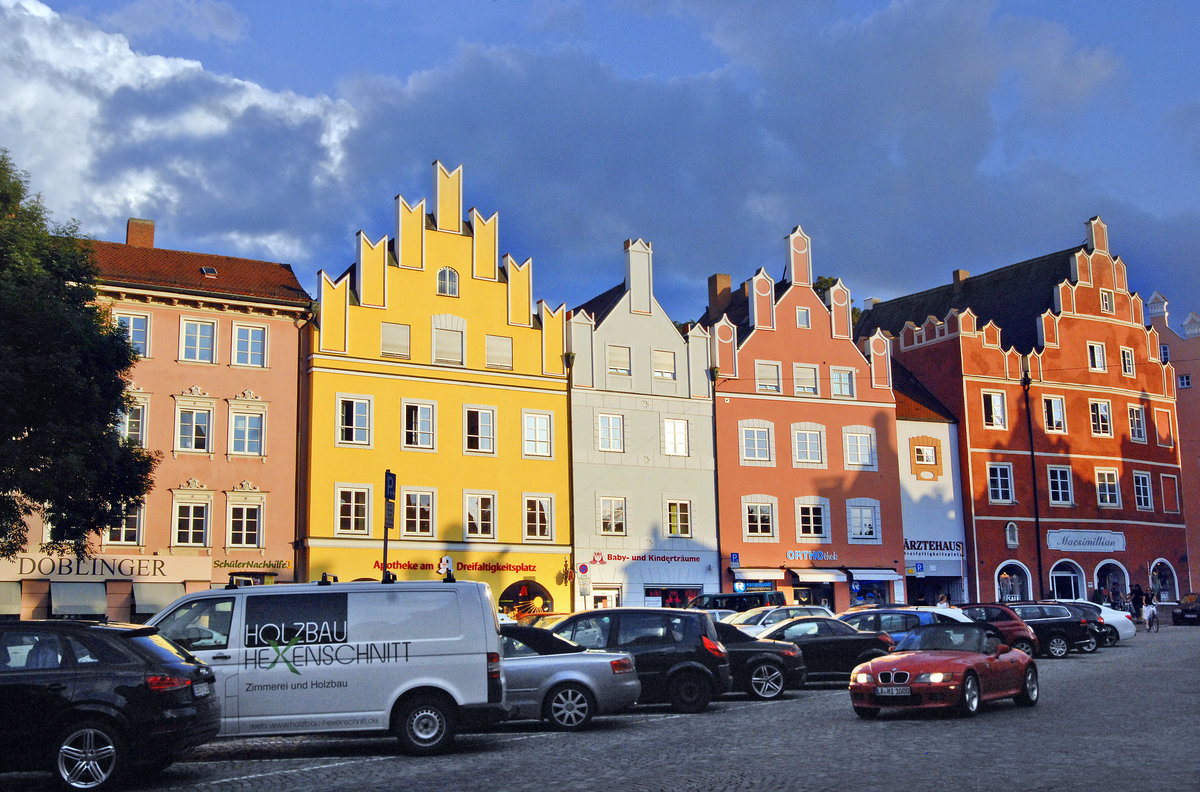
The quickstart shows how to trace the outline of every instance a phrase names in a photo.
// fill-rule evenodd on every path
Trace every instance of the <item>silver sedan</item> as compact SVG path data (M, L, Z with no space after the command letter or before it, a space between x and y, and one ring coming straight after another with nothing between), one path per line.
M542 719L556 729L567 731L584 728L594 715L622 711L635 703L641 692L641 685L636 673L633 659L628 653L588 651L583 647L541 628L505 624L501 626L503 661L506 684L507 702L517 709L513 719Z

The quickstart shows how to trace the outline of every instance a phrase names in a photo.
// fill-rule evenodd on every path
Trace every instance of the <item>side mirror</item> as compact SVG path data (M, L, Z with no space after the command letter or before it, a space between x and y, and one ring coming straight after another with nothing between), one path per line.
M897 646L893 644L893 645L889 647L888 651L891 653L897 651Z
M1011 646L1001 643L998 647L996 652L996 656L1002 655L1011 651Z

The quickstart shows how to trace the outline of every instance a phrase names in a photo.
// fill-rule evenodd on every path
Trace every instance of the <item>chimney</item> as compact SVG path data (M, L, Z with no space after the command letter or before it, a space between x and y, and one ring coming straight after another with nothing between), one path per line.
M962 269L957 269L952 272L953 283L958 284L970 277L969 271Z
M155 225L153 220L129 218L127 222L127 236L126 245L145 248L154 248Z
M707 316L710 321L717 321L729 306L732 298L731 289L731 275L718 273L710 276L708 280L708 311Z

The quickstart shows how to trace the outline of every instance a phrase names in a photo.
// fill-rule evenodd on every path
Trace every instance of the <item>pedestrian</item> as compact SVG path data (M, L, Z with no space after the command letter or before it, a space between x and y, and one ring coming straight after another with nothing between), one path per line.
M1104 603L1104 590L1100 587L1096 587L1089 596L1089 600L1093 603L1099 605Z
M1142 613L1142 617L1147 625L1147 631L1150 631L1150 626L1151 616L1156 614L1156 599L1155 592L1151 591L1146 593Z
M1131 591L1130 599L1130 603L1135 622L1140 622L1142 617L1142 610L1145 603L1145 596L1139 584L1134 584Z
M936 607L941 608L949 608L950 604L946 592L939 595L937 600Z

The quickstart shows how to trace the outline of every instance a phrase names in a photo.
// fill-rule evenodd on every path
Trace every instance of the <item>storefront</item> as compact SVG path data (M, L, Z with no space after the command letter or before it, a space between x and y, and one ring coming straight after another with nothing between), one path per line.
M905 538L905 569L907 601L914 604L935 604L944 593L952 604L967 601L964 579L964 560L965 542L959 539L925 538Z
M146 555L126 556L104 554L80 561L72 556L60 557L26 553L0 564L0 618L82 618L141 623L186 592L206 590L212 586L213 565L210 557L182 557Z
M689 600L702 593L719 591L718 555L715 551L675 552L671 553L655 551L630 552L626 551L614 552L594 550L579 551L579 563L576 568L577 607L584 609L619 606L684 607Z

